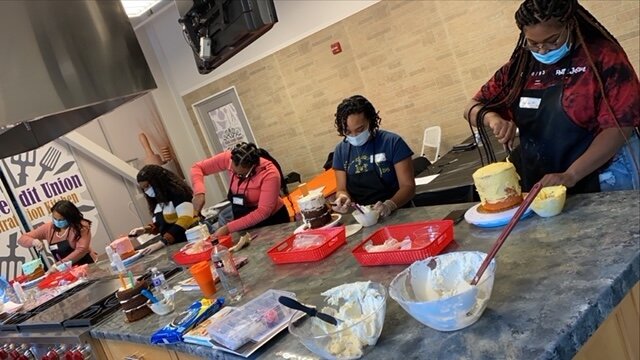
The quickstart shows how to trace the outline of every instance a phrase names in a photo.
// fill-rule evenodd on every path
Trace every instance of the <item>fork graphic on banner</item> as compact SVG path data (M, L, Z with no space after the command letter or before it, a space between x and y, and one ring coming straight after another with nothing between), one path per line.
M61 151L53 147L49 147L45 154L41 159L39 163L40 167L41 167L41 171L36 180L37 181L41 180L43 176L44 176L46 172L54 170L59 160L61 155Z

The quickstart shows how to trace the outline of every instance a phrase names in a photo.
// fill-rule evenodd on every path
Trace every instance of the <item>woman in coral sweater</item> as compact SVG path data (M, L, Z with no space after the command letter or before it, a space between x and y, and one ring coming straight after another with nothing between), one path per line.
M227 197L231 204L233 215L233 220L216 230L214 235L219 236L246 229L289 222L290 218L286 207L280 197L280 191L284 183L282 173L276 161L264 150L251 143L240 143L233 150L223 152L193 165L191 169L192 187L195 195L193 199L194 208L198 213L204 205L205 195L204 176L224 171L229 174L230 184Z

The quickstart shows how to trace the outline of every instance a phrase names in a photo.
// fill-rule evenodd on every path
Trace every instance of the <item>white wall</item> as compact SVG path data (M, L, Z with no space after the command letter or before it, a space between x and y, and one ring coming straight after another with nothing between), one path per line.
M198 73L191 50L184 40L181 29L177 21L179 14L174 4L141 27L147 30L152 29L160 41L161 49L153 49L162 51L167 57L167 63L162 65L167 78L171 79L171 85L176 92L182 95L260 59L299 40L378 2L380 0L275 0L276 11L279 20L272 29L218 68L207 75L202 75Z
M206 75L200 75L197 71L191 50L184 40L181 29L177 21L179 15L174 3L156 13L153 17L136 28L136 34L159 88L152 93L161 117L185 174L188 174L190 164L209 155L204 152L196 138L196 133L181 98L185 94L262 58L307 36L374 4L380 0L274 0L279 21L271 30L217 69ZM226 194L226 189L221 189L211 176L207 178L207 203L212 204L223 199ZM245 102L251 99L240 99Z
M141 225L141 221L137 214L129 210L129 204L132 198L122 177L80 152L72 148L72 152L83 175L106 231L106 235L98 234L92 238L91 247L101 255L109 243L119 237L127 234L133 228ZM98 120L88 123L75 131L106 149L110 149L109 145Z

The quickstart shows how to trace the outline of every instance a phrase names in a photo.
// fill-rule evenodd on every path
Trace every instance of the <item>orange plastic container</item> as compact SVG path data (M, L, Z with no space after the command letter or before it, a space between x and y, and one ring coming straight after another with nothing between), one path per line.
M339 227L325 229L309 230L302 233L306 235L313 234L321 235L325 237L325 241L321 244L312 248L301 250L292 250L293 245L296 235L291 235L281 242L271 248L267 252L268 255L275 264L297 263L317 261L323 259L328 256L341 246L346 243L345 229L344 225Z
M453 239L453 221L449 220L440 220L438 221L426 221L396 225L386 226L381 228L372 234L353 249L352 253L361 266L410 264L416 261L439 254ZM413 242L416 231L428 227L437 227L438 229L433 239L419 247L403 250L398 250L379 252L367 252L364 247L369 241L374 245L382 245L387 239L393 238L401 242L407 235Z

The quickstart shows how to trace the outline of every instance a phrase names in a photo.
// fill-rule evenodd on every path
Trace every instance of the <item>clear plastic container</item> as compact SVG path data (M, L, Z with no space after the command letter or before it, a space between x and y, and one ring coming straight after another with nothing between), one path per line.
M295 311L281 305L278 301L278 296L286 296L295 298L295 294L289 292L274 290L269 290L256 298L231 312L222 318L211 323L207 328L208 333L211 338L222 345L232 350L234 350L251 341L256 342L260 342L272 334L272 332L286 324Z
M236 310L232 311L222 318L211 323L207 328L207 332L212 339L225 347L230 349L235 350L247 343L250 339L249 335L252 325L250 318L244 312L237 308Z
M419 248L430 245L431 243L439 237L441 233L441 229L439 225L435 224L431 225L427 225L413 232L413 238L411 239L413 243L413 248Z
M295 298L295 294L274 290L269 290L241 307L247 313L254 323L259 325L249 336L254 342L259 342L269 335L271 331L288 321L295 311L279 303L278 300L279 296L286 296Z
M298 234L295 238L291 250L302 250L314 248L318 246L323 244L326 240L324 236L317 234Z

